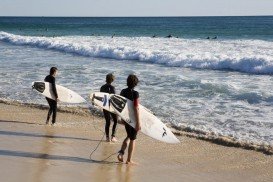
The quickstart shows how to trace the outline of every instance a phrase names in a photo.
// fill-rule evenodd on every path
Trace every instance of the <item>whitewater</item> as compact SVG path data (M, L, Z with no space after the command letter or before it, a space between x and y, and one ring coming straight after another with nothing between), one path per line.
M214 40L192 39L173 38L169 39L165 38L135 37L120 37L100 36L71 36L51 37L21 36L1 31L0 34L0 41L7 42L16 45L31 46L46 49L86 56L98 58L106 58L118 60L131 60L149 63L160 64L171 67L179 67L201 69L224 70L243 72L251 74L273 74L273 41L257 40Z
M141 103L157 115L162 121L171 125L180 130L196 133L204 137L223 138L227 137L231 140L254 145L258 145L262 148L268 146L273 147L273 92L272 88L273 60L273 42L269 40L249 39L225 39L209 40L196 38L190 39L178 38L124 37L71 35L67 36L26 36L0 31L0 100L7 102L18 101L19 103L46 104L45 99L31 90L31 82L44 79L50 66L58 66L60 73L56 82L75 91L87 99L90 91L97 91L104 82L106 73L113 72L116 76L115 86L118 92L126 86L125 80L129 73L133 73L139 76L141 82L137 88L141 97ZM83 108L87 105L76 105Z

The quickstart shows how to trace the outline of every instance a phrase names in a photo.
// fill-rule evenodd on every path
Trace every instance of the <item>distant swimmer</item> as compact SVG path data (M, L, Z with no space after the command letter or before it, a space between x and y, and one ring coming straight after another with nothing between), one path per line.
M211 39L217 39L219 37L216 36Z
M152 38L156 38L156 37L155 33L152 37Z
M164 38L172 38L173 37L170 33L169 35Z
M205 38L208 39L210 39L210 37Z

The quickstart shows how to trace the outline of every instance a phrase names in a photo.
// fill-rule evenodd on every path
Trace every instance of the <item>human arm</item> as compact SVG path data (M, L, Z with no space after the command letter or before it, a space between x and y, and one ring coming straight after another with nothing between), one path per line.
M59 101L58 96L58 94L56 88L55 78L53 77L52 81L51 85L52 83L52 89L54 96L55 94L56 100L57 101Z
M113 87L112 90L113 88L112 93L115 94L116 94L116 91L114 85Z
M139 99L137 98L138 99L134 99L134 112L136 120L136 126L135 127L136 131L142 130L141 129L140 115L139 108Z

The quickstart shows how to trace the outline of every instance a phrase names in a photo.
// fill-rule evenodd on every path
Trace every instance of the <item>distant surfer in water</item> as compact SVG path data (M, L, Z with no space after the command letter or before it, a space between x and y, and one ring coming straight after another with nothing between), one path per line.
M57 74L58 70L56 67L51 67L50 71L50 75L46 76L44 80L46 82L48 82L52 84L52 88L53 94L54 94L56 99L54 100L46 97L46 99L48 103L50 108L49 109L47 117L46 124L50 123L49 122L50 117L53 112L52 121L52 125L54 125L56 121L57 107L57 102L59 101L57 91L56 89L55 78Z
M104 110L103 111L106 122L105 126L106 140L108 142L112 141L113 142L117 142L117 139L115 137L116 128L117 124L117 115L109 112L110 111ZM106 77L106 84L104 85L100 88L100 92L103 92L111 94L115 94L115 87L111 85L115 78L113 74L107 74ZM112 129L112 133L111 138L110 140L109 134L110 124L111 116L114 122Z
M132 101L133 101L134 107L134 111L136 119L136 127L134 128L125 122L124 122L127 135L127 136L123 142L121 149L118 153L118 155L117 157L120 162L123 162L123 157L128 144L129 143L128 151L128 155L127 159L126 164L137 164L132 161L132 159L135 146L135 140L137 136L137 133L140 129L141 131L141 124L139 118L139 93L133 89L137 86L138 82L138 80L137 76L133 75L129 75L127 79L127 84L128 88L122 90L120 94L122 96Z

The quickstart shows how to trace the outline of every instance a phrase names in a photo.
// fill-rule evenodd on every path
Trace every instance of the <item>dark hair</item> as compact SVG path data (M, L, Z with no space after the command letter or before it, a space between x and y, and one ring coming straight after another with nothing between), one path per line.
M114 81L115 77L112 73L110 73L106 75L106 81L109 85L110 84Z
M55 67L51 67L50 71L50 75L53 75L58 69Z
M136 85L137 87L137 85L139 81L136 75L130 74L127 79L127 86L130 88L134 88Z

